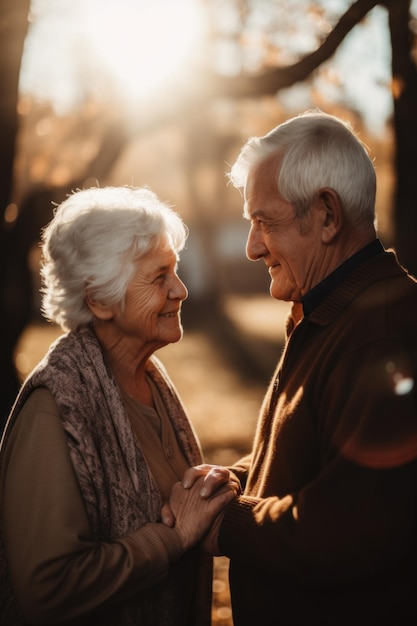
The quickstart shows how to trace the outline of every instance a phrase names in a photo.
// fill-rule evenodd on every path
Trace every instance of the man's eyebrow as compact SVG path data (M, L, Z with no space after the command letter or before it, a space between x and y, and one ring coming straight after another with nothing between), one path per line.
M267 213L261 209L255 209L252 211L247 210L246 213L249 219L258 219L260 218L264 220L268 217Z

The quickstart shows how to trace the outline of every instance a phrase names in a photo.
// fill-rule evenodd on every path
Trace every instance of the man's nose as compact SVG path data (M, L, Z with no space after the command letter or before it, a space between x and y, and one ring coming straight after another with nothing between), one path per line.
M261 230L257 229L252 226L249 232L246 244L246 255L249 260L255 261L261 258L266 255L267 250L263 240L263 236Z

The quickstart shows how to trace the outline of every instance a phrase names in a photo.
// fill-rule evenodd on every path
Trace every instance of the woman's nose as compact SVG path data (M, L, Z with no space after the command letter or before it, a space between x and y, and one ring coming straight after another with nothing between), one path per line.
M170 297L173 299L185 300L188 296L188 290L184 283L183 282L177 275L175 278L175 282L173 286L170 291Z

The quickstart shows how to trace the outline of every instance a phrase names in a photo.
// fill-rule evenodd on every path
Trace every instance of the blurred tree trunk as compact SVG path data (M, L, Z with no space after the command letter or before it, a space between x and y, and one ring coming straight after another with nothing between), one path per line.
M410 10L411 0L392 0L386 4L389 12L389 22L392 52L392 84L394 108L394 121L396 149L395 156L396 184L396 191L394 203L394 239L400 261L406 266L409 271L417 277L417 219L416 196L417 148L417 68L412 59L413 43L413 37L410 27Z
M11 201L16 140L18 125L18 116L17 109L19 76L24 43L27 32L30 0L0 0L0 138L1 143L0 158L0 283L1 287L0 322L0 424L4 420L17 392L19 383L13 361L13 350L29 316L31 295L26 289L28 285L28 272L26 261L19 258L12 224L7 221L7 208Z

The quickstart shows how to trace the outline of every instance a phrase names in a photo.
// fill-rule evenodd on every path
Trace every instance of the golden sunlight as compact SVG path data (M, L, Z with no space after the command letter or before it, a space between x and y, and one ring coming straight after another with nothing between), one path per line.
M165 84L174 83L181 75L182 70L195 61L198 47L204 35L204 23L200 3L195 0L146 0L124 0L99 2L86 2L83 6L82 19L90 53L99 67L111 78L111 82L121 91L121 96L136 99L145 99Z

